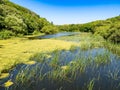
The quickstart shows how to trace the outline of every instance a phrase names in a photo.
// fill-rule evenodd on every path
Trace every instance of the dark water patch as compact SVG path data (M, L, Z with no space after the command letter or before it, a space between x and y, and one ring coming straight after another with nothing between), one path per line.
M62 65L66 65L72 61L76 61L80 59L83 59L84 62L84 60L86 61L87 59L91 59L93 61L98 58L103 58L103 60L105 59L109 59L107 60L111 61L115 59L116 61L115 57L117 57L117 56L111 53L107 50L103 48L98 48L87 50L81 50L79 47L73 50L69 50L67 51L63 50L61 51L57 51L57 50L51 53L44 53L38 54L33 57L31 57L31 60L34 60L40 62L45 61L50 63L51 62L55 62L62 66ZM100 61L102 61L101 59Z

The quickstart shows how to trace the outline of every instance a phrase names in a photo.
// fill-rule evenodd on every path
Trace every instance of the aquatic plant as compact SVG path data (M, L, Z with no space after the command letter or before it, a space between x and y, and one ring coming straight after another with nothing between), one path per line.
M116 82L120 80L119 75L120 74L118 69L113 69L111 72L111 69L113 65L112 63L116 60L115 55L111 54L108 50L102 48L98 49L100 48L85 50L81 50L81 48L75 47L77 48L73 50L75 51L64 50L58 51L60 50L56 50L52 52L44 52L42 55L44 58L42 58L40 57L42 56L38 54L37 53L37 57L32 57L32 60L37 60L38 63L37 63L33 65L23 65L20 69L14 80L13 79L14 84L11 88L10 90L20 90L20 88L21 86L23 90L30 89L28 90L33 90L33 88L37 90L41 89L51 90L49 89L56 90L60 90L58 89L65 90L95 90L99 88L101 90L105 89L105 87L103 81L107 83L105 85L110 84L108 83L112 84L111 87L107 87L107 89L113 90L113 88L119 89L119 83ZM46 56L50 56L50 58L46 58ZM43 61L45 62L41 62L41 59ZM116 65L117 66L118 66L117 62ZM112 80L109 79L112 78ZM63 57L60 56L62 55ZM112 72L115 71L117 72ZM106 81L103 80L105 79Z

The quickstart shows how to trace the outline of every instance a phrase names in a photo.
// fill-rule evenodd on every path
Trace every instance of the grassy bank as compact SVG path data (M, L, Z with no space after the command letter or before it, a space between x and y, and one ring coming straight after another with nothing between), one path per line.
M53 51L55 49L68 49L72 46L70 45L76 45L76 43L68 42L63 41L59 40L46 39L40 40L29 40L25 38L15 38L11 39L5 40L0 40L0 72L7 72L6 70L11 68L13 66L17 64L18 63L24 62L28 61L30 56L33 55L38 52L51 51Z

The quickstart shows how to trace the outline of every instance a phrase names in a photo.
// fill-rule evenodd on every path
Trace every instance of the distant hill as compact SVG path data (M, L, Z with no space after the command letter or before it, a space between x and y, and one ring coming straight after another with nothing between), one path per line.
M0 38L2 38L3 36L3 38L8 35L8 37L14 35L26 35L34 32L35 31L39 31L46 25L50 24L46 19L41 17L35 13L31 11L30 10L20 6L11 2L7 0L0 0Z
M101 20L89 23L90 24L91 24L92 29L91 30L94 34L98 34L102 36L104 36L102 37L108 40L116 43L120 43L120 16L118 16L116 17L110 18L106 20Z
M83 24L74 24L62 25L58 25L59 30L62 31L70 31L74 32L75 31L88 32L92 32L94 34L98 34L100 35L107 40L117 43L120 43L120 16L118 16L104 20L99 20Z

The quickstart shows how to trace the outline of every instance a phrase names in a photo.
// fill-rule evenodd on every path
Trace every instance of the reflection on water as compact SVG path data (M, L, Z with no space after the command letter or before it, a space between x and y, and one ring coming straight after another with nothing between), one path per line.
M44 39L55 38L65 36L71 36L76 35L81 33L79 32L59 32L61 33L52 34L39 36L33 37L29 37L29 39Z
M76 49L68 51L63 50L61 51L55 51L52 53L47 53L47 54L52 57L46 57L45 52L42 56L44 57L33 57L32 60L36 60L39 61L38 63L31 65L22 64L17 66L14 70L10 72L10 75L8 79L11 79L14 83L14 85L8 90L19 90L23 89L24 90L57 90L120 90L120 58L103 48L99 48L88 50L81 50L80 48L76 48Z

